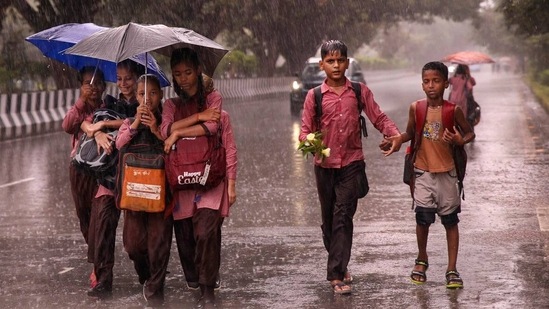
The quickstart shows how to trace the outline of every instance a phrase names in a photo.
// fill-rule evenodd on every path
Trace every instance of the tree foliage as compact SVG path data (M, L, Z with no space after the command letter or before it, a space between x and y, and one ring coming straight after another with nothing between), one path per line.
M165 0L161 1L123 0L79 1L73 0L0 0L0 12L4 13L6 9L11 6L17 10L35 32L57 25L70 22L93 22L107 26L117 26L132 21L143 23L161 23L171 26L190 28L210 38L216 38L223 33L224 44L229 47L253 54L256 58L260 67L258 74L268 76L275 74L276 63L281 55L286 61L286 73L291 73L301 66L305 59L313 55L324 40L337 38L348 44L351 53L370 40L380 27L386 27L403 20L430 22L433 16L438 16L459 21L476 17L481 0L448 1L443 4L438 0L343 0L339 1L325 0L271 0L267 1L247 0Z
M537 71L541 71L549 68L549 57L547 57L549 50L549 17L549 1L545 0L501 0L497 9L503 14L507 28L511 30L518 38L522 40L524 45L533 64L533 68Z

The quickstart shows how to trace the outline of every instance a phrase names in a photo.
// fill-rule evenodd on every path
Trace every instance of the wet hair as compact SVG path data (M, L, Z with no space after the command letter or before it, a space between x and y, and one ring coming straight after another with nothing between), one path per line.
M324 42L321 46L321 58L323 59L329 54L331 54L335 52L339 52L342 56L347 57L347 46L342 42L338 40L331 40Z
M462 75L466 75L467 73L466 67L468 66L460 64L456 67L455 74L456 75L460 74Z
M137 80L136 84L145 83L145 82L150 83L156 86L161 90L160 80L159 79L156 75L152 74L142 74ZM162 104L159 104L158 108L157 109L157 114L155 114L155 115L159 124L161 120L162 108Z
M79 71L77 75L77 79L81 85L84 81L84 75L89 74L90 74L94 77L94 81L98 81L97 80L101 81L102 84L105 88L106 84L105 81L104 74L101 69L97 68L94 66L83 66Z
M128 59L122 61L117 64L117 69L122 68L126 69L132 73L137 77L141 76L141 75L145 74L145 67L142 65L132 60Z
M202 65L198 55L196 51L190 48L180 48L172 51L170 62L171 68L179 64L184 63L192 68L197 71L198 82L197 93L198 104L199 110L203 110L205 103L205 92L203 79L202 75L198 72ZM185 102L189 100L190 98L181 88L178 84L175 78L172 77L173 86L174 90L179 97Z
M158 77L156 75L152 74L144 74L140 76L137 81L137 84L141 83L145 83L145 80L147 83L151 83L161 89L160 81Z
M425 71L430 70L438 71L441 74L445 81L449 80L448 79L448 68L444 63L436 61L432 62L430 62L424 65L422 69L422 76Z

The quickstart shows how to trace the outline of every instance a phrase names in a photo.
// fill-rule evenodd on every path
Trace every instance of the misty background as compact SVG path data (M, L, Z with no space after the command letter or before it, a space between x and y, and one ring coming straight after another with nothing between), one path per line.
M6 93L71 88L77 88L74 70L43 56L36 47L24 40L26 36L60 24L92 22L102 26L117 26L132 22L149 24L161 23L166 25L188 28L215 40L231 50L218 67L214 78L249 78L293 75L301 69L306 59L315 55L321 43L328 39L340 39L348 45L351 56L355 57L365 70L399 69L406 68L417 70L426 62L440 59L450 53L465 50L476 50L488 53L496 60L504 58L509 72L524 73L535 93L542 98L549 95L549 33L549 2L544 0L478 0L444 1L416 0L407 1L395 0L378 1L280 0L265 1L247 0L236 1L224 0L163 1L113 0L86 2L71 0L0 0L1 23L0 92ZM155 54L168 75L167 59Z

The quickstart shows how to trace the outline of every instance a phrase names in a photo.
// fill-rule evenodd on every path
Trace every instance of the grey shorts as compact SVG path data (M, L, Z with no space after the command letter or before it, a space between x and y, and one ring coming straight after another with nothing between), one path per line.
M416 174L414 194L414 198L415 206L428 212L435 212L440 216L452 214L459 209L461 202L459 192L457 175L455 169L448 172L436 173L430 173L416 168L414 169Z

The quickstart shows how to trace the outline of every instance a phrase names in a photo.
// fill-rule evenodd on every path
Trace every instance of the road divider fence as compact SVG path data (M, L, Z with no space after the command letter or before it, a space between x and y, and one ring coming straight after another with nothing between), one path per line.
M0 94L0 141L54 132L61 130L61 123L67 111L76 101L80 93L80 89L64 89L59 90L5 94ZM289 92L293 77L276 77L272 78L236 79L224 79L214 80L214 85L221 93L224 99L235 99ZM108 83L105 93L116 96L118 92L116 85ZM164 92L164 98L176 97L173 87L165 87Z

